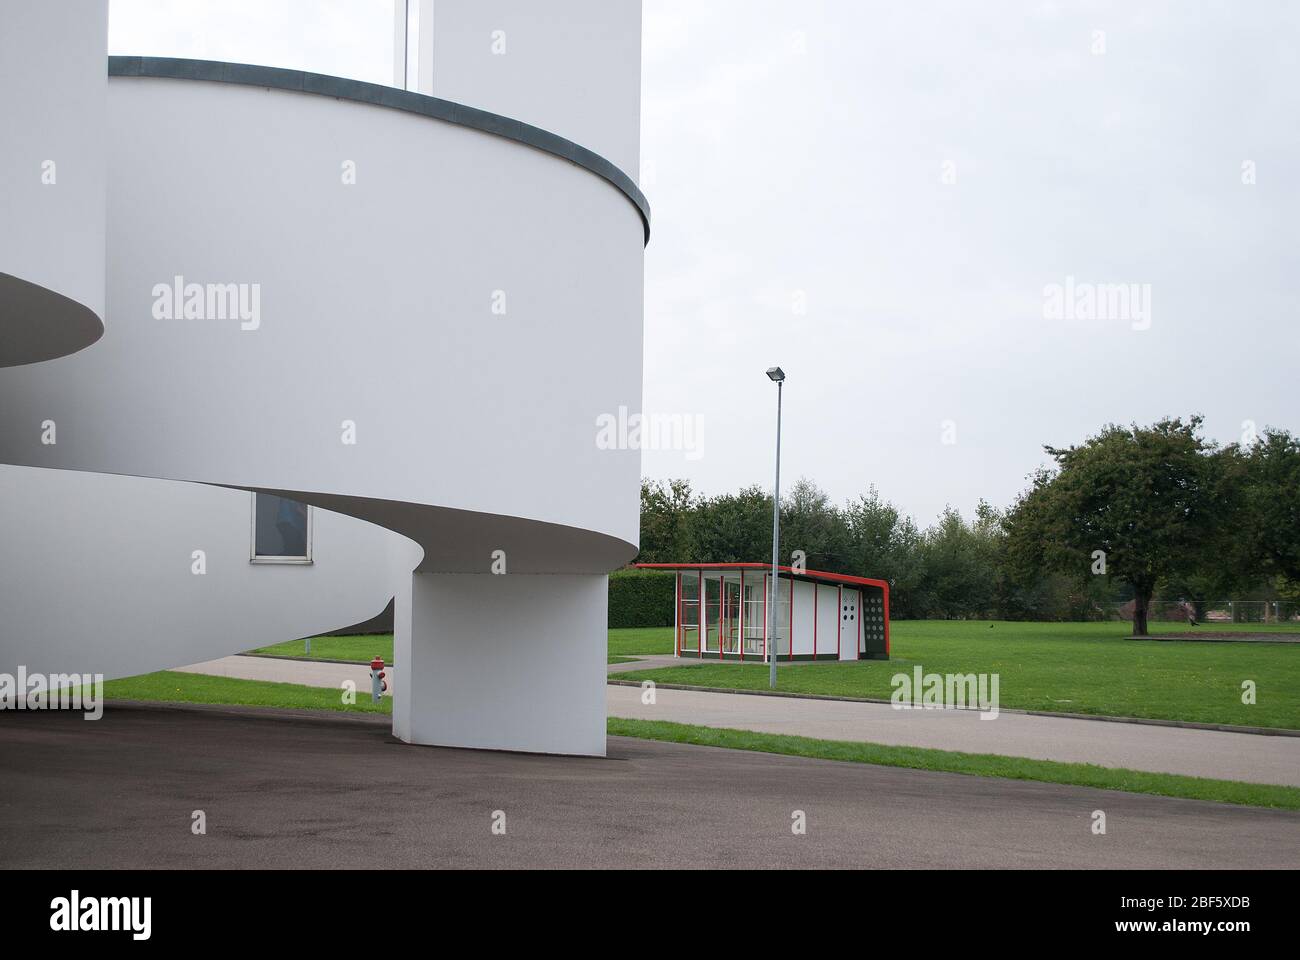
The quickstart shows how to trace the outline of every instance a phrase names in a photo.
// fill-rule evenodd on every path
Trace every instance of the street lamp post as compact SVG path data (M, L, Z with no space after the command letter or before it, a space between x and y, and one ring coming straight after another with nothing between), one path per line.
M773 503L773 534L771 588L771 594L768 606L768 622L767 626L769 665L769 684L771 689L776 689L776 609L779 580L779 521L780 499L780 449L782 393L785 374L779 366L767 369L766 374L778 387L776 446L776 464ZM793 590L791 599L793 603Z

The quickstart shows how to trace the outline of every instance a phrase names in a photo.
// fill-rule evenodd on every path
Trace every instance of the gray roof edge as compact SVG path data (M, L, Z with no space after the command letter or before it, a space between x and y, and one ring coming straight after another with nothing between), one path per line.
M217 61L157 57L108 56L109 77L176 79L233 83L323 96L396 109L452 123L529 146L580 166L616 187L635 206L643 222L646 244L650 236L650 210L648 201L633 179L605 158L562 137L520 121L458 103L384 85L290 69Z

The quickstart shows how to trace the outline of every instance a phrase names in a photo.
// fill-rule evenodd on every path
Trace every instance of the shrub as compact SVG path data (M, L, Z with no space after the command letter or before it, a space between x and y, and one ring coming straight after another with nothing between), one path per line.
M672 626L675 618L675 573L668 571L634 570L621 570L611 574L609 581L608 625L612 628Z

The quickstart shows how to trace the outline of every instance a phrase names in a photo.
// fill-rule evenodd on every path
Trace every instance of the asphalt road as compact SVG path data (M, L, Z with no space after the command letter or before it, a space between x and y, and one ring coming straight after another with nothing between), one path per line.
M387 718L324 717L248 708L112 705L97 723L66 712L0 714L0 866L11 867L647 867L1078 867L1095 868L1300 867L1300 814L1074 788L611 738L608 759L578 759L404 746L391 738ZM1097 837L1090 830L1093 810L1106 811L1107 834ZM807 835L790 831L794 810L806 812ZM206 836L190 832L195 809L206 813ZM505 814L505 835L492 834L495 810Z

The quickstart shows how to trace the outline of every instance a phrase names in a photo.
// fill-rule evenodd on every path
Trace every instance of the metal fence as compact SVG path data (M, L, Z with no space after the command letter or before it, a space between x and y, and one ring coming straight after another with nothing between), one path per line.
M1199 622L1216 623L1300 624L1300 603L1289 601L1263 600L1228 600L1214 601L1152 600L1148 613L1148 621L1187 622L1189 611ZM1131 620L1133 606L1131 602L1106 605L1105 611L1107 620Z

